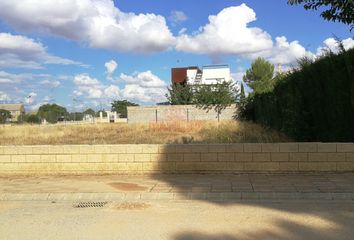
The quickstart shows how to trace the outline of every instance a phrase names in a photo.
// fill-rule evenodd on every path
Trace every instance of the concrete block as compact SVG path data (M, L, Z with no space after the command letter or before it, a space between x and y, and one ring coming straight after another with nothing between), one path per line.
M87 162L98 163L102 163L102 154L88 154L87 157Z
M94 146L94 150L96 154L104 153L108 154L106 153L110 153L110 147L108 146L100 145L96 145L98 146Z
M142 163L127 163L127 170L130 171L136 172L141 171L142 171Z
M71 162L78 163L84 163L88 162L88 158L86 154L72 154L71 157Z
M262 144L262 152L279 152L279 144L275 143L264 143L266 144Z
M337 143L337 152L354 152L354 143Z
M346 153L346 161L353 162L354 162L354 153Z
M266 162L271 161L271 154L269 153L253 153L252 161L259 162L265 161Z
M56 157L56 162L61 163L67 163L72 161L72 155L57 154Z
M327 156L328 158L327 153L308 153L308 161L311 162L321 162L329 160L327 158Z
M15 156L13 155L0 155L0 163L10 163L11 161L11 156Z
M54 145L49 145L48 148L48 153L51 154L62 154L64 153L64 149L63 146L59 145L58 146Z
M240 143L238 144L231 144L225 145L226 147L226 152L239 153L243 153L244 149L244 145Z
M279 170L282 171L299 171L299 163L297 162L279 162Z
M318 166L317 170L320 171L336 171L336 162L321 162L316 166Z
M80 153L87 154L95 153L95 149L93 145L81 145L79 146L80 152Z
M308 160L308 153L289 153L289 161L302 162L307 162Z
M32 148L33 150L33 146L18 146L18 154L31 154L33 153Z
M337 151L336 146L336 144L330 143L319 143L317 149L318 147L318 152L330 152L335 153Z
M158 149L159 153L176 153L176 146L174 145L169 145L165 144L163 145L159 145Z
M208 145L209 149L209 153L221 153L226 151L226 145L224 144L210 144Z
M252 162L253 156L252 158L252 153L235 153L235 161L242 162Z
M11 161L7 161L9 162L16 163L26 162L26 155L9 155L7 156L11 156ZM0 162L2 162L1 159L1 155L0 158ZM2 156L6 156L8 155L4 155Z
M41 162L41 155L25 155L26 161L27 162Z
M354 162L338 162L337 165L337 171L354 171Z
M3 150L3 154L10 154L10 155L14 154L18 154L18 148L20 147L12 146L4 146Z
M320 163L316 162L299 162L299 171L317 171L318 167L318 164Z
M187 144L183 145L176 145L176 153L207 153L209 149L208 146L209 145L204 144L202 145L196 144L192 144L186 145Z
M126 153L126 146L124 145L113 145L109 146L110 148L110 153L117 153L115 154L122 153Z
M52 154L44 154L40 155L41 157L41 162L46 163L55 163L56 161L56 155Z
M262 172L263 171L271 171L271 172L275 171L279 171L279 162L261 162L259 163L261 167Z
M125 163L110 163L110 166L111 170L116 171L123 171L127 170L127 164Z
M150 154L145 153L147 154L140 153L142 154L134 154L134 162L150 162Z
M142 149L143 149L142 145L136 144L127 144L126 147L126 152L129 153L133 154L134 153L142 153Z
M280 152L298 152L298 147L300 146L296 143L281 143L279 144L280 150L279 148Z
M228 165L228 169L231 171L240 171L244 170L244 163L242 162L229 162Z
M134 154L119 154L118 157L119 162L134 162Z
M247 171L261 171L262 169L262 164L258 162L245 162L244 165L244 170Z
M150 154L150 161L155 162L164 162L168 161L167 156L167 154L163 154L159 153L160 154Z
M299 152L304 153L313 152L317 152L317 144L315 143L300 143L298 144L299 148Z
M17 163L4 163L0 165L0 170L1 172L6 171L18 171L19 164Z
M354 152L354 143L338 143L337 146L337 152Z
M155 153L155 154L159 153L159 145L155 144L148 144L146 145L142 145L142 152L145 153Z
M289 153L271 153L271 161L276 162L282 162L289 161Z
M200 153L184 153L183 156L184 154L183 160L186 162L192 162L201 161Z
M244 146L244 152L247 153L251 152L252 153L258 152L262 152L262 144L254 143L245 143Z
M102 154L102 161L105 162L118 162L118 154Z
M167 160L169 161L182 162L183 160L183 154L181 153L168 153L167 156Z
M177 162L176 165L176 170L179 171L197 171L201 169L201 164L203 163L199 162Z
M346 161L346 154L344 153L327 153L327 161L334 162L341 162Z
M218 153L217 156L217 161L224 161L233 162L235 159L235 154L233 153Z
M200 156L201 161L204 162L202 161L209 162L217 162L218 160L218 154L216 153L201 153Z
M63 148L64 154L76 154L80 153L80 145L64 145Z

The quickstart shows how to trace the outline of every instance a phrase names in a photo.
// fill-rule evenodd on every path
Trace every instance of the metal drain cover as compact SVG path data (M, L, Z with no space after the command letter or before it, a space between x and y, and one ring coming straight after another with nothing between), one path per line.
M108 202L79 202L79 203L74 205L73 207L76 208L100 208L105 206Z

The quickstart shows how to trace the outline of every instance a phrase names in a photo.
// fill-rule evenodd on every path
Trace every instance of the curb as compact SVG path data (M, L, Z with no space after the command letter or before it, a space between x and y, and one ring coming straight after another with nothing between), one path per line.
M157 193L145 192L141 193L137 192L131 192L127 193L121 192L123 193L4 193L0 194L0 201L68 201L91 200L99 201L106 200L118 201L145 200L165 200L169 201L174 200L191 200L222 201L226 202L231 201L254 200L324 200L329 201L333 200L354 201L354 192L347 192L343 193L339 192L315 193L285 192L227 192L221 193L209 192L187 193Z

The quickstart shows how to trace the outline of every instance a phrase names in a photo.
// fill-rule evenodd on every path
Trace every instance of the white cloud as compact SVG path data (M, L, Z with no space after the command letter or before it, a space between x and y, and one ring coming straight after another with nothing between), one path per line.
M113 85L112 85L108 86L108 87L104 89L104 96L107 98L112 99L116 99L120 97L121 93L120 94L120 90L117 86Z
M27 97L25 97L24 101L28 104L30 105L34 103L35 103L37 95L37 94L36 92L33 92L29 93Z
M203 27L201 27L199 31L192 35L182 34L177 39L176 49L180 51L202 54L215 55L245 55L263 51L272 47L272 41L271 36L260 28L253 27L249 27L248 24L256 20L256 15L254 11L244 4L239 6L226 8L216 15L209 16L209 23Z
M133 75L129 75L121 74L119 79L126 84L122 90L122 94L123 98L133 101L141 103L154 103L167 101L165 95L167 91L167 86L165 82L155 75L150 71L144 71L146 72L134 73Z
M18 30L28 32L38 32L63 37L69 39L88 43L89 46L96 48L103 48L126 52L158 52L166 49L173 44L174 38L166 24L166 20L163 16L152 14L143 14L125 13L116 8L112 0L61 0L59 4L53 4L53 0L22 0L21 2L10 0L2 0L0 3L0 17Z
M107 77L109 80L113 80L112 76L118 65L116 61L112 60L111 60L105 63L105 65L106 69Z
M79 74L74 77L74 83L78 89L74 91L75 95L79 96L83 96L87 98L92 98L94 99L101 98L103 91L104 86L101 82L94 78L92 78L87 74Z
M149 70L149 71L144 72L136 73L130 76L128 75L122 74L120 75L120 79L129 85L130 84L138 85L145 88L162 88L166 87L166 83L157 76L155 75Z
M56 64L67 65L74 64L84 66L80 63L67 59L55 56L48 53L46 47L39 42L27 37L19 35L13 35L9 33L0 33L0 68L27 68L38 69L43 68L41 64Z
M182 11L178 11L174 10L176 11L171 11L171 13L168 19L174 24L186 21L188 18L186 14Z
M10 97L4 92L0 91L0 101L9 101L10 99Z
M47 80L43 80L39 82L39 84L44 86L47 87L52 88L56 88L60 86L61 85L60 81L56 80L51 80L53 81Z
M333 38L328 38L322 42L324 46L318 48L317 51L317 56L320 56L326 53L328 50L334 53L338 53L340 50L339 44L337 40ZM341 41L345 50L348 50L354 48L354 39L352 38L348 38Z
M287 37L281 36L283 37L278 37L277 36L276 41L274 46L268 50L258 53L257 56L259 56L267 58L268 60L274 64L276 64L287 65L296 63L299 58L305 57L314 58L314 55L309 51L308 51L297 41L288 42L286 38ZM254 59L256 56L253 56Z

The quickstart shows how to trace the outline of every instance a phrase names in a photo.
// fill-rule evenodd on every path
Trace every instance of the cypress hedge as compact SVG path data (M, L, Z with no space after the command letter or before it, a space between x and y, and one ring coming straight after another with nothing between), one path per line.
M311 64L306 64L292 73L288 74L275 85L274 89L266 93L254 94L246 107L247 111L245 114L248 119L281 131L297 141L311 141L332 142L336 141L341 142L354 141L354 49L336 55L331 54Z

